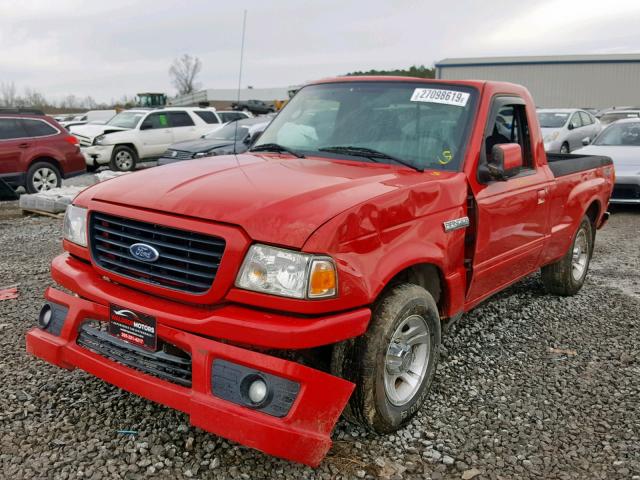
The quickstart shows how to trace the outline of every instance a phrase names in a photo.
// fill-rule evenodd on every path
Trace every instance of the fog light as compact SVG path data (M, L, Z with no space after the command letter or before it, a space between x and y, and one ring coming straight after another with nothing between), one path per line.
M42 308L39 314L38 323L41 329L47 329L51 321L52 317L52 310L49 304L45 304Z
M268 392L267 386L265 382L261 379L255 379L250 385L248 391L248 396L251 401L255 404L260 404L266 399Z

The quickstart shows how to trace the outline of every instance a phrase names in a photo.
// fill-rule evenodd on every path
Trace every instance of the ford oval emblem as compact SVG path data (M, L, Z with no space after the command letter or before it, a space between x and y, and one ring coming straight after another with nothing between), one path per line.
M154 262L158 259L160 255L157 249L149 245L142 243L135 243L128 248L131 254L135 259L147 262Z

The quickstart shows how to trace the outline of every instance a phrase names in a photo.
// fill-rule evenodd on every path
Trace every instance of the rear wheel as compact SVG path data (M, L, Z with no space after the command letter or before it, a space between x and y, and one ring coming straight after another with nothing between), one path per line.
M62 180L60 172L56 166L48 162L35 162L29 169L27 173L26 184L26 189L29 194L37 193L60 187Z
M565 296L575 295L581 288L586 278L593 250L594 242L594 230L589 218L585 216L581 221L570 248L563 258L553 264L542 267L541 271L543 284L549 293Z
M134 170L138 159L135 151L129 147L125 146L118 146L113 149L110 163L110 167L112 170L125 172Z
M332 360L332 372L356 384L355 390L344 413L347 419L379 433L393 432L408 423L424 402L435 374L440 345L440 322L438 310L434 299L424 288L410 284L402 284L391 289L376 305L368 331L360 337L343 342L334 348Z
M568 144L567 142L563 143L560 149L560 153L563 154L569 154L570 152L570 148Z

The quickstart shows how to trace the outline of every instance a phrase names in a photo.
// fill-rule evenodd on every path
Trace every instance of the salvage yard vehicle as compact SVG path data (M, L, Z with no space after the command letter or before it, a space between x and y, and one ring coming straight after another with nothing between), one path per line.
M615 174L609 157L553 155L547 160L533 102L526 89L513 84L473 81L444 81L399 77L344 77L307 85L287 104L248 152L150 169L98 184L82 192L67 210L64 226L64 253L52 261L52 277L63 289L49 288L36 327L27 333L27 351L61 368L82 369L128 391L187 413L192 425L265 452L315 467L330 448L332 428L343 410L348 419L381 434L404 427L427 401L439 356L443 328L498 291L541 269L544 286L551 294L572 295L581 290L587 274L597 229L604 225ZM509 139L495 134L498 115L509 117Z
M90 123L106 123L113 117L117 114L116 110L93 110L77 116L70 120L60 122L61 125L68 129L75 126L84 125Z
M622 108L608 111L602 114L599 119L602 125L606 125L622 119L633 118L640 118L640 110L636 109L628 109Z
M86 162L88 171L94 170L101 165L108 164L113 171L133 171L138 161L155 159L161 156L172 143L195 139L212 130L212 125L221 126L221 121L213 109L168 107L160 109L133 109L121 112L103 125L84 125L73 128L73 133L79 140Z
M612 158L616 173L615 183L610 201L611 203L640 205L640 118L627 118L608 125L597 137L592 144L576 151L575 154L586 155L605 155Z
M13 188L24 187L28 193L36 193L60 187L63 178L69 178L86 172L84 158L81 154L77 139L71 135L56 121L39 110L0 108L0 178Z
M245 112L249 112L255 115L265 114L272 113L276 111L275 105L271 104L258 100L247 100L245 101L238 101L231 104L231 109Z
M223 155L246 152L250 146L261 134L268 125L270 120L262 117L234 121L227 124L222 128L201 137L200 139L173 144L158 161L159 166L175 162L219 155Z
M545 150L549 153L558 153L567 154L576 149L581 148L585 140L590 142L595 138L602 128L599 121L591 114L583 110L575 109L538 109L538 118L543 136Z

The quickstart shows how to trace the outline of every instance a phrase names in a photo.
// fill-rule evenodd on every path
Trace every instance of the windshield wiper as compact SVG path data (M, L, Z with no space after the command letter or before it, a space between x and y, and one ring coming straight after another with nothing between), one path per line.
M371 149L366 147L348 146L334 146L330 147L320 148L319 151L364 157L374 161L377 159L386 159L408 167L420 172L424 172L424 169L410 163L406 161L377 150Z
M275 143L266 143L254 147L249 150L252 152L268 151L275 152L281 152L288 153L298 158L304 158L306 157L302 154L282 145Z

